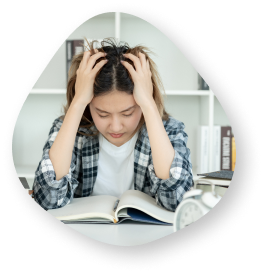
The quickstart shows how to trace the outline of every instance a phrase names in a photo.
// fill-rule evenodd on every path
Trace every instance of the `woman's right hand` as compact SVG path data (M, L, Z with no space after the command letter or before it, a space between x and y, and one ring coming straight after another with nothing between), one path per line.
M88 105L92 100L94 96L93 87L94 89L94 83L95 77L98 71L102 68L104 64L106 64L108 60L102 60L98 63L96 65L93 69L93 67L97 59L101 58L106 56L106 53L100 52L99 53L97 49L95 49L96 53L95 54L91 56L91 51L85 51L83 57L83 58L76 72L77 76L75 86L75 94L74 99L86 105Z

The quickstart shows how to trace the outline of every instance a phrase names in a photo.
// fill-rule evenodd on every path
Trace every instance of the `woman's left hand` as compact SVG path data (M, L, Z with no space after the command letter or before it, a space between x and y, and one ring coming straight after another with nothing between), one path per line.
M129 72L131 75L134 85L133 95L136 102L141 108L143 108L149 104L151 102L153 102L153 86L151 78L152 74L150 70L149 63L149 61L148 61L143 53L139 52L139 57L136 56L130 53L126 54L122 54L127 58L128 58L133 61L136 70L134 69L132 65L125 61L121 61L122 63Z

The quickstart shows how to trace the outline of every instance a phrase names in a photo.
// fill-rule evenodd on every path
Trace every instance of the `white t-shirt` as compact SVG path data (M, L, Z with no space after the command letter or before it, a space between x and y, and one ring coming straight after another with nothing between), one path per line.
M130 189L134 189L134 149L138 136L138 131L129 141L122 145L123 146L118 147L109 142L100 132L99 135L99 152L98 169L97 176L93 190L91 196L100 195L109 195L114 196L119 198L125 191Z

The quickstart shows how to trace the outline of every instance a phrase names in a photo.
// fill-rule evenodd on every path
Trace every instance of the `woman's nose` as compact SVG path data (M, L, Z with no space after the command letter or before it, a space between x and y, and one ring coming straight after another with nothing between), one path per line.
M110 127L111 133L122 133L123 126L121 121L120 119L116 117L116 118L114 117L111 122Z

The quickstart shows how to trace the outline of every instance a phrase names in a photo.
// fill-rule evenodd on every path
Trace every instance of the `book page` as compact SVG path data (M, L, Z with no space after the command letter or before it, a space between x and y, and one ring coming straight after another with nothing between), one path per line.
M56 218L60 220L74 220L88 218L104 218L109 219L114 222L114 213L113 208L115 203L118 198L113 196L105 195L99 195L97 196L93 196L78 198L74 198L71 203L61 208L48 210L48 212Z
M222 186L229 186L231 182L232 181L227 179L213 178L201 177L198 179L194 181L199 185L199 184L202 185L211 185L211 183L215 185Z
M120 217L129 217L129 215L127 213L127 208L125 208L118 210L117 208L118 211L117 216Z
M156 204L156 203L155 199L144 193L140 191L136 190L127 190L121 197L116 211L116 215L118 215L118 212L124 208L129 208L129 207L137 209L142 211L156 219L167 223L173 223L174 213L174 212L168 210Z
M104 218L88 218L86 219L70 220L63 220L61 221L65 224L113 224L114 222L108 219Z

